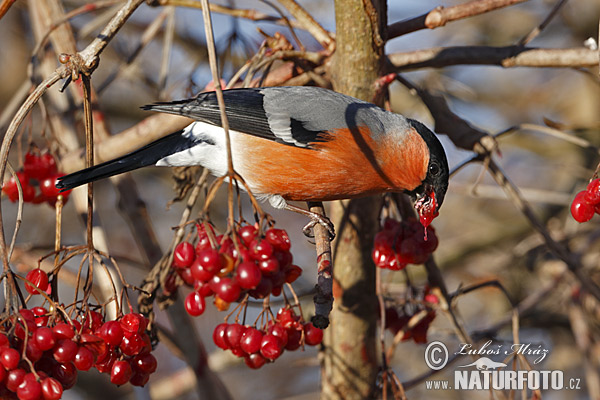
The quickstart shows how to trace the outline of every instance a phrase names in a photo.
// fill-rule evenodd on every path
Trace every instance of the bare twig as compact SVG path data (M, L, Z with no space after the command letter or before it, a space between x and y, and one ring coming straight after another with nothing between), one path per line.
M391 24L388 28L388 40L403 35L416 31L428 28L433 29L444 26L446 23L478 15L523 2L528 0L476 0L446 8L440 6L429 12L420 16Z
M598 51L582 48L551 49L529 48L517 46L494 47L490 46L457 46L455 47L441 47L402 53L390 54L388 57L392 65L399 71L411 70L429 67L437 68L455 65L497 65L505 68L518 67L545 67L549 68L568 67L578 67L582 68L598 66Z
M332 260L331 247L329 233L325 227L320 224L316 224L313 229L316 247L317 257L317 277L316 292L314 296L315 310L315 314L312 319L312 324L319 328L324 329L329 325L329 315L332 309L334 299L333 296L333 281ZM325 217L325 211L322 203L309 203L309 211L316 213Z
M156 17L153 22L149 24L142 34L137 46L127 58L125 62L120 64L101 84L97 86L97 93L100 93L108 87L111 83L135 61L143 49L155 38L168 15L166 10Z
M99 1L95 3L85 5L77 8L63 15L60 19L55 21L51 23L47 30L45 34L37 43L32 52L33 57L38 56L38 53L43 47L47 42L50 34L62 24L77 16L87 13L95 11L101 8L108 7L118 3L123 0L106 0L104 1Z
M159 98L164 98L165 94L164 93L166 87L170 61L173 44L173 41L175 33L175 7L167 7L166 10L168 17L165 29L165 33L163 43L163 50L161 63L158 82L159 94Z
M559 11L562 7L569 0L559 0L554 6L550 12L542 22L536 27L521 39L518 43L518 45L523 46L527 45L530 42L542 32L545 27L549 24Z
M232 8L217 4L210 4L210 11L213 12L240 18L248 19L254 21L266 21L275 23L279 25L287 25L287 23L284 19L276 17L251 9L244 9ZM154 6L156 5L195 8L202 8L202 4L201 1L195 0L155 0L150 2L150 5ZM297 21L293 20L289 22L294 28L305 29L303 25Z

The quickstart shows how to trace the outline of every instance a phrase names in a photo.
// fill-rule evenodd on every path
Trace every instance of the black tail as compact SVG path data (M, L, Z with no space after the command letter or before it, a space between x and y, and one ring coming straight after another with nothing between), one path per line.
M102 163L59 178L56 187L64 191L94 181L137 169L145 166L154 165L161 159L172 154L182 151L193 146L196 142L193 138L182 136L182 131L178 131L149 144L133 152L113 160Z

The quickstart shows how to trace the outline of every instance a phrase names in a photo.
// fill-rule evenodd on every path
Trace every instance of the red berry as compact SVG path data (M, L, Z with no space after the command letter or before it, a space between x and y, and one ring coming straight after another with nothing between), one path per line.
M215 275L215 271L210 271L206 269L202 266L200 262L200 258L198 256L192 264L190 268L191 275L196 281L207 282L211 280Z
M580 191L575 197L571 205L571 214L575 220L581 223L588 221L593 217L595 210L593 205L587 201L586 196L587 191Z
M302 270L299 266L295 265L292 265L285 269L285 282L288 283L292 283L302 274Z
M233 323L235 324L230 324L226 327L225 331L224 340L226 344L228 349L232 350L236 348L240 348L240 342L246 327L237 323Z
M282 326L282 325L278 323L275 323L270 325L267 331L268 333L278 337L281 339L282 345L284 348L287 344L288 340L288 334L287 329Z
M196 281L194 285L194 290L200 294L201 296L205 298L209 296L212 296L214 293L210 287L210 283L206 282Z
M93 332L97 330L101 327L104 321L104 317L99 312L91 310L85 315L84 322L84 327L89 329Z
M254 353L244 357L244 360L247 366L253 369L258 369L264 365L267 361L260 353Z
M41 294L36 288L43 292L47 291L49 281L48 280L48 276L45 271L44 271L39 268L29 271L26 276L26 279L34 285L27 283L25 285L26 290L31 294L36 295Z
M26 176L24 172L17 172L16 175L21 185L23 193L23 202L32 202L35 196L35 191L34 187L30 185L28 177ZM2 190L8 197L12 202L18 201L19 196L17 183L14 177L12 175L2 188Z
M77 370L73 364L70 362L65 364L57 363L54 366L52 376L60 382L63 386L63 390L67 390L73 387L77 381L77 377L78 375Z
M270 258L258 261L258 265L260 270L263 275L273 275L278 273L280 269L279 264L279 263L276 258L272 257L270 257Z
M191 286L193 286L194 282L194 278L192 275L191 268L185 268L183 269L176 269L177 273L182 279L186 285Z
M101 373L106 373L110 372L115 361L117 360L118 356L115 351L111 350L107 350L105 354L100 355L95 365L96 369Z
M315 346L321 343L323 338L323 330L315 327L312 323L308 323L304 325L305 339L306 344L313 346Z
M80 346L74 360L74 364L77 369L81 371L87 371L94 365L96 357L92 351L85 347Z
M0 333L0 354L3 348L5 348L9 347L9 342L7 337L4 333Z
M258 299L262 299L270 295L273 288L273 284L271 280L267 277L263 277L257 287L249 292L250 296L251 296Z
M5 348L0 355L0 362L6 370L11 370L15 369L18 365L21 359L19 352L13 348Z
M255 239L257 233L257 229L252 225L245 225L238 229L238 234L242 241L246 246L249 246L251 242Z
M50 175L56 173L57 171L56 161L52 155L48 153L41 155L29 152L25 154L23 168L28 177L35 179L40 180L44 179Z
M261 347L260 352L265 358L270 360L274 360L279 357L282 353L284 348L281 338L271 334L267 334L263 336L261 343Z
M429 293L424 296L424 301L428 303L435 304L439 304L439 300L437 296L433 294Z
M57 380L53 378L50 377L42 379L41 383L42 395L44 400L59 400L62 396L63 392L63 388L61 383Z
M286 231L281 229L269 228L265 233L265 238L276 250L285 251L289 251L291 247L291 243L288 235Z
M23 381L26 374L26 371L20 368L14 368L16 369L9 370L6 377L5 384L7 389L13 392L16 392L19 386Z
M293 255L288 251L274 251L273 255L274 259L275 257L279 263L279 265L281 269L285 269L292 265L293 261Z
M134 386L142 387L146 385L149 380L149 374L142 373L138 372L134 372L129 382Z
M124 384L128 382L132 376L132 368L128 361L121 360L119 361L115 361L112 367L111 372L111 377L110 379L112 383L119 386Z
M143 349L146 345L143 339L142 335L135 333L130 335L125 335L119 347L122 353L127 356L133 356L139 354Z
M17 393L19 400L37 400L41 398L42 394L42 390L41 385L36 379L35 375L33 373L29 373L24 376L22 383L18 386Z
M71 191L69 190L62 192L56 186L59 177L64 176L61 174L54 174L49 176L40 182L40 190L44 199L52 205L55 203L59 195L62 195L65 203Z
M97 334L100 337L105 341L107 345L114 347L119 346L123 338L124 334L121 325L118 321L107 321L98 329Z
M48 312L44 307L37 306L32 308L32 312L34 313L35 317L35 322L38 327L46 326L48 322L49 317Z
M586 192L586 198L588 202L594 205L598 205L600 202L600 179L594 179L588 184Z
M141 333L145 331L147 326L147 320L142 314L134 313L124 314L120 321L121 326L124 332Z
M133 359L132 367L138 372L146 374L150 374L156 371L157 367L157 360L152 354L148 353L144 353L137 356Z
M284 328L288 329L293 326L296 319L293 311L289 308L283 308L278 311L276 318L276 321L280 323Z
M218 325L214 328L213 335L213 341L217 347L218 347L226 351L229 347L225 339L225 333L228 326L228 324L226 323L222 323Z
M292 351L296 350L301 346L302 332L301 330L293 328L289 328L291 329L287 329L288 339L287 343L285 347L286 350Z
M55 340L66 339L70 339L74 337L75 333L72 326L70 324L64 323L57 323L52 329L54 333L55 339Z
M58 341L57 345L54 348L52 353L56 361L60 363L67 363L73 361L79 349L76 343L69 339L63 339Z
M256 353L260 350L263 333L255 328L253 327L247 327L242 336L240 342L240 346L243 351L248 354Z
M254 239L249 246L250 254L257 261L269 259L273 253L273 247L267 240L261 239Z
M207 271L211 273L215 274L220 271L222 267L221 260L219 253L216 249L208 248L198 253L199 264Z
M43 351L38 347L35 341L30 338L31 339L27 341L26 351L26 355L29 360L34 363L38 361L42 356L43 355Z
M235 280L230 278L225 277L220 279L217 281L213 280L214 284L211 284L211 288L214 292L219 297L226 302L230 303L238 300L240 296L241 290L240 286Z
M262 278L262 274L260 268L254 262L250 261L244 261L238 265L236 273L236 280L239 284L241 288L246 289L253 289L257 287L260 282Z
M187 242L180 242L176 247L174 252L173 261L173 266L176 268L187 268L191 266L195 259L196 255L194 247L191 243Z
M194 291L187 295L184 303L186 311L193 316L197 316L202 315L206 307L205 300L198 292Z

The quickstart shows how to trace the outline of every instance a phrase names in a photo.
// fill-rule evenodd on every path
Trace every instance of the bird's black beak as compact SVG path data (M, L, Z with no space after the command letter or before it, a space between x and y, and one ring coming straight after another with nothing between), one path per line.
M431 224L434 218L438 216L438 205L436 201L435 192L433 186L429 184L425 184L422 191L416 194L415 208L418 212L420 221L423 226L426 227Z

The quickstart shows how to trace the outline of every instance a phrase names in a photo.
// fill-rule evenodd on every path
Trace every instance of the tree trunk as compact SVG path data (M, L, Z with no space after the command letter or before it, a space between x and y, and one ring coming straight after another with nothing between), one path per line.
M380 200L375 197L333 203L331 211L332 219L339 233L334 244L334 305L331 315L331 326L326 330L323 369L322 399L368 399L377 397L376 382L379 364L376 349L376 326L378 311L375 293L375 269L370 256L374 236L378 228L378 214ZM335 90L368 101L374 101L376 92L374 83L380 75L384 59L384 37L387 11L385 0L335 0L336 22L336 50L333 60L331 73Z

